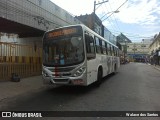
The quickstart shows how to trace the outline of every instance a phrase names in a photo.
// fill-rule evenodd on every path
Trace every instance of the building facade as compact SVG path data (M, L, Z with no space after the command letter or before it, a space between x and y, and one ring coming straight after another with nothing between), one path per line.
M141 62L145 62L149 60L148 58L149 54L149 46L150 44L149 43L145 43L141 42L142 43L128 43L127 46L127 53L130 60L130 61Z
M116 45L117 41L116 36L115 36L103 25L101 20L100 20L96 14L95 15L94 13L85 15L77 16L75 17L78 19L88 27L103 37L112 43Z
M153 41L150 45L149 48L150 60L151 64L160 65L160 31L159 34L154 36Z
M117 40L122 46L122 52L123 50L126 54L127 52L127 45L128 43L132 43L132 41L123 34L121 32L121 34L117 36Z
M98 17L96 14L92 13L93 14L88 14L74 17L77 18L79 20L85 25L94 31L98 34L102 36L103 36L102 30L103 32L102 22Z
M128 61L127 49L127 45L128 43L132 43L132 41L123 34L121 32L121 34L117 36L117 42L120 43L122 52L120 57L121 61L121 63L126 63L124 62Z

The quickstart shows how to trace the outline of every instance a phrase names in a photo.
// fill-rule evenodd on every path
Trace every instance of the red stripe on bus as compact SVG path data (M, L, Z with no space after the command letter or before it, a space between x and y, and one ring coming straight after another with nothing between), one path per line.
M58 77L59 76L58 71L58 67L55 67L55 77Z

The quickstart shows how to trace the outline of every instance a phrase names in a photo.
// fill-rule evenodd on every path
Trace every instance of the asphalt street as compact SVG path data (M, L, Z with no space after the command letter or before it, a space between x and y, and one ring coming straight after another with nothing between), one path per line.
M55 88L53 87L46 88L41 88L18 95L1 101L0 104L0 110L3 111L61 111L160 111L160 71L156 69L149 65L141 63L130 63L128 64L122 65L117 74L108 76L104 78L102 83L100 87L96 87L93 85L87 87L67 86L63 86ZM142 120L149 120L152 118L135 118ZM73 118L54 118L57 119L75 119ZM105 119L107 118L96 117L95 119ZM159 120L160 118L154 117L153 120ZM90 118L82 118L88 120L93 118L89 117ZM126 120L129 118L124 118L122 119ZM112 119L119 119L117 118L109 118ZM81 118L75 118L80 120ZM48 117L44 119L49 119ZM135 119L134 117L130 119ZM121 119L123 118L118 118Z

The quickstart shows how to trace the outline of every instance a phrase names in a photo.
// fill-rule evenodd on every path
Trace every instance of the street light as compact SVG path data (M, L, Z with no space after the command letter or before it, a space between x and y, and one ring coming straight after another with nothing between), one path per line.
M109 1L107 0L102 2L96 3L96 1L94 1L94 5L93 16L93 32L95 28L94 21L95 23L95 12L98 7L101 7L99 6L103 4L104 3L108 2ZM96 5L99 5L97 8L96 9Z
M94 1L94 11L93 11L95 15L95 10L101 5L106 2L108 2L108 0L102 2L96 3L96 1ZM100 5L97 7L96 9L96 5Z
M100 18L100 19L104 18L107 14L112 13L119 13L121 11L115 10L117 11L112 11L107 13Z
M116 13L120 12L117 10L115 11L114 11L106 18L102 20L102 22L109 18L109 17L115 13Z

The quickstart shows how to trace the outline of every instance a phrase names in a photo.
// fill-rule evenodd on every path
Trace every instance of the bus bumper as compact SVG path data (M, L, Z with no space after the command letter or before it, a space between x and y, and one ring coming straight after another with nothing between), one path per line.
M60 77L62 78L58 77L50 76L52 77L46 77L42 75L43 77L42 76L43 80L43 84L49 84L64 85L75 85L86 86L87 85L86 82L85 78L86 78L84 74L78 77Z

